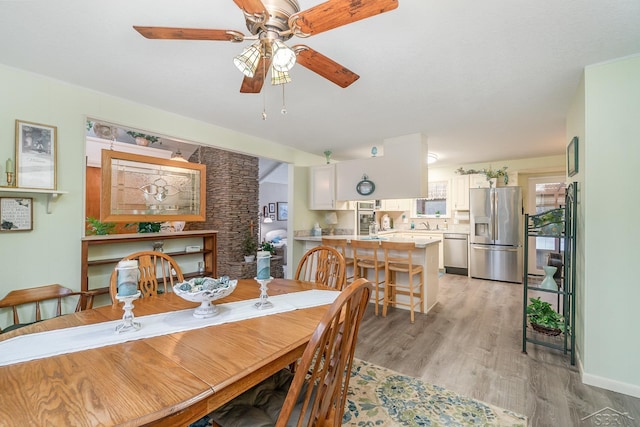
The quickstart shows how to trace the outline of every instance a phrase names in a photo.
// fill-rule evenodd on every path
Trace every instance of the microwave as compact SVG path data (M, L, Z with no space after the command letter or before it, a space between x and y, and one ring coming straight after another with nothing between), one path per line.
M359 212L366 211L374 211L375 207L375 202L373 201L358 201L357 204L357 209Z

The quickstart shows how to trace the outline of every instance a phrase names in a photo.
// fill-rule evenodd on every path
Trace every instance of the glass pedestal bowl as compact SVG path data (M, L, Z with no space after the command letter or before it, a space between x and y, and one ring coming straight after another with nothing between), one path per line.
M210 278L194 278L174 285L173 290L175 294L188 301L202 304L194 310L193 316L199 318L208 318L214 316L218 310L215 305L210 302L223 298L231 294L235 289L237 285L237 280L230 280L226 275L218 279Z

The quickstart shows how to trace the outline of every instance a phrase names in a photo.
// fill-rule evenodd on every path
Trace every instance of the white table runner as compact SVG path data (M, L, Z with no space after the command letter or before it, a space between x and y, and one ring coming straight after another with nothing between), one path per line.
M268 297L275 307L264 310L258 310L253 306L259 299L247 300L217 305L218 313L211 318L199 319L193 316L194 309L189 309L138 317L134 319L141 323L141 329L120 334L115 333L115 328L122 320L111 321L19 336L0 342L0 366L48 357L131 341L190 330L300 309L330 304L338 297L340 291L310 290Z

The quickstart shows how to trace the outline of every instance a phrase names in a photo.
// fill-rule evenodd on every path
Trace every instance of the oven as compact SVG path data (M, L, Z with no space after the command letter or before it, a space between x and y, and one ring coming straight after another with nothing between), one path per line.
M357 204L357 219L358 229L357 231L359 235L369 235L369 226L375 219L374 207L375 205L373 201L358 201Z

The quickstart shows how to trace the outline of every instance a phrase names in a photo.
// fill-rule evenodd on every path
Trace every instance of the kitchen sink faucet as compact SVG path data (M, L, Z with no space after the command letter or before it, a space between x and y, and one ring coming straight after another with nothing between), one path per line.
M431 230L430 225L428 221L426 222L421 222L421 224L423 224L425 226L426 230L430 230L430 228Z

